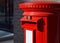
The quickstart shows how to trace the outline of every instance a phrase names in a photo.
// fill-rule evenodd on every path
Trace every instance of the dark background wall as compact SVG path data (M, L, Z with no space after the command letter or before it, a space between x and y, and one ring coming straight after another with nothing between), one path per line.
M24 34L23 36L23 30L20 26L20 21L19 21L22 16L23 11L18 8L18 4L22 3L24 1L18 0L14 0L14 22L13 20L14 24L14 34L15 34L14 38L14 42L17 43L23 43L24 42L23 40L24 36L23 38Z
M0 0L0 30L8 31L9 32L13 32L13 22L12 24L13 16L13 0Z

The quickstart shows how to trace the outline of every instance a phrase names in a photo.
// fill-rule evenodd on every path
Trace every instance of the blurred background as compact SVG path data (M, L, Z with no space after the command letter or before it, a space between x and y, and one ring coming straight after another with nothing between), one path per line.
M14 43L13 38L14 35L13 30L13 0L0 0L0 43Z

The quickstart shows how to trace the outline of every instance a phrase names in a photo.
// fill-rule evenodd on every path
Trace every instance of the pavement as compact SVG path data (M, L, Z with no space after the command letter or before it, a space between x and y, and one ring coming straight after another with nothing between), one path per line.
M0 42L1 43L14 43L14 40L6 40L8 41L4 41Z
M14 34L12 33L0 30L0 43L14 43L13 36L14 38Z

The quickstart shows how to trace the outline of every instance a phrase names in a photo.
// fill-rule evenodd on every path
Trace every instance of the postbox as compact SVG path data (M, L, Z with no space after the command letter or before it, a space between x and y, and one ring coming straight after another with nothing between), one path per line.
M60 37L60 33L59 35L60 31L60 3L54 2L27 2L19 4L19 8L20 8L24 11L23 16L20 20L20 22L21 24L20 23L21 26L24 30L24 43L60 43L59 41Z

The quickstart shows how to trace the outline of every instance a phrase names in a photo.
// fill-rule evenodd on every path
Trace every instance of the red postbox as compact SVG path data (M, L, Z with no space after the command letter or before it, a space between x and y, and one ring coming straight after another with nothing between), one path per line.
M60 12L60 3L52 2L25 2L27 3L23 3L19 5L19 9L20 8L24 11L23 16L20 20L21 22L20 21L21 25L21 26L24 30L24 43L59 43L59 39L60 39L59 35L60 31L59 33L60 29L60 14L59 16Z

